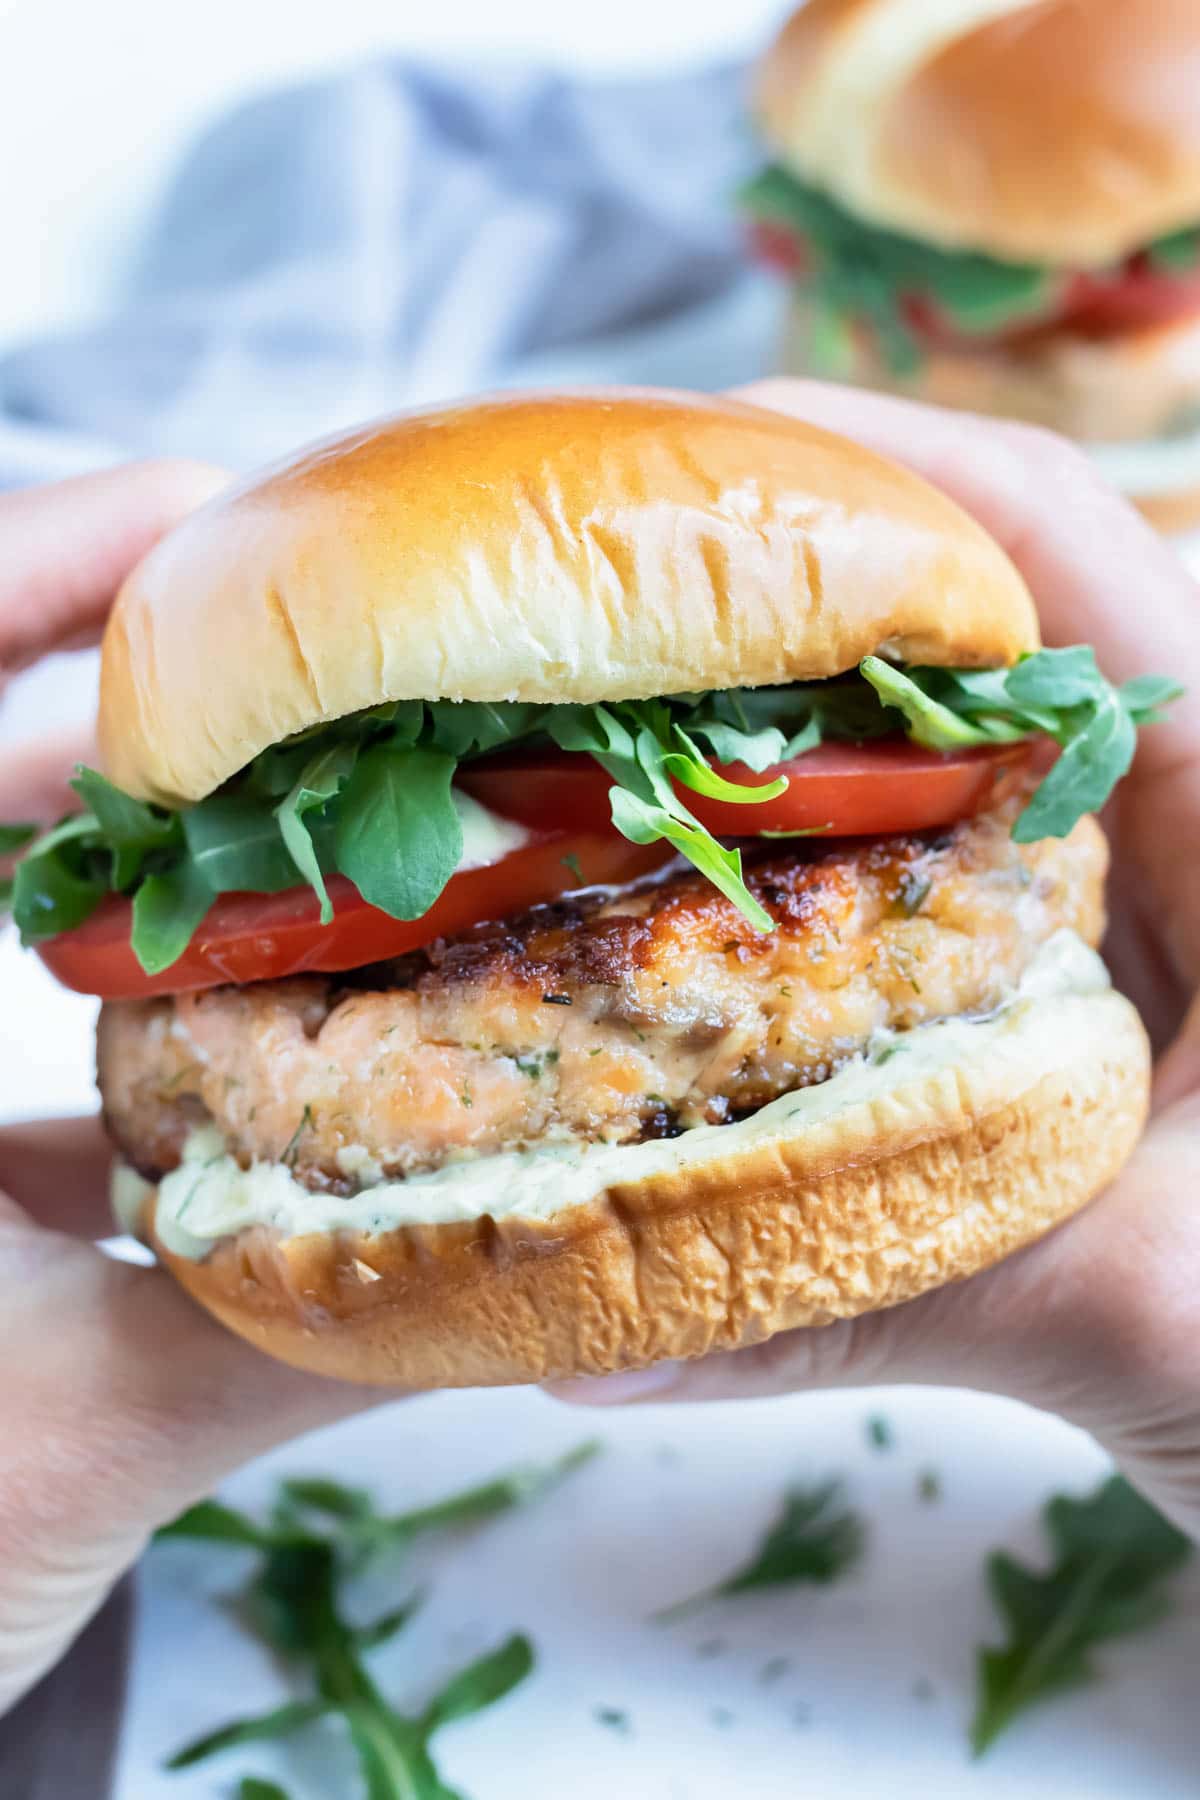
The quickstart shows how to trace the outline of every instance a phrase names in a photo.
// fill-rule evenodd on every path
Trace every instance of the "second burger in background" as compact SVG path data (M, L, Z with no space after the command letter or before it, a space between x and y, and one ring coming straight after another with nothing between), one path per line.
M1088 444L1109 479L1166 528L1200 519L1200 10L1189 0L965 0L933 7L906 0L811 0L785 26L759 67L753 104L772 160L742 196L758 252L795 284L784 362L789 371L835 376L944 404L1046 425Z

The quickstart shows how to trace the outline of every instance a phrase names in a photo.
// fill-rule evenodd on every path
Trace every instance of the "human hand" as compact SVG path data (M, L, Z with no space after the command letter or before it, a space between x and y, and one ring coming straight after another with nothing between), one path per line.
M225 1473L271 1445L378 1400L380 1395L295 1373L224 1331L163 1273L110 1260L89 1240L112 1233L106 1193L109 1152L98 1119L16 1126L0 1131L0 1366L6 1371L0 1422L0 1712L54 1663L155 1528L210 1489ZM221 483L218 472L193 464L158 462L0 497L0 670L6 675L53 650L97 639L116 586L152 542ZM65 781L84 745L57 741L7 759L0 771L0 818L51 820L72 802ZM9 1042L19 1044L20 1021L9 1016Z
M1127 504L1105 488L1082 452L1050 434L810 382L777 380L742 389L739 396L843 433L913 468L952 495L999 540L1027 579L1049 644L1091 642L1104 672L1116 681L1145 671L1169 672L1188 688L1168 720L1142 735L1135 764L1104 816L1113 854L1107 956L1115 978L1140 1008L1160 1056L1151 1128L1117 1183L1076 1220L986 1274L896 1308L823 1328L783 1334L753 1349L563 1387L565 1397L588 1402L754 1397L799 1389L891 1383L949 1383L1012 1395L1092 1430L1139 1486L1186 1529L1200 1536L1200 854L1200 592L1176 557Z

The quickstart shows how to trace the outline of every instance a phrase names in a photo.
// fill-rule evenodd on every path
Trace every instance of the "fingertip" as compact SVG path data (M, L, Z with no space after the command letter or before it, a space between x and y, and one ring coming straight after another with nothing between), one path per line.
M554 1398L569 1404L600 1407L628 1404L667 1397L670 1390L679 1384L684 1365L677 1362L665 1361L641 1369L624 1371L602 1376L581 1377L546 1384L545 1391Z

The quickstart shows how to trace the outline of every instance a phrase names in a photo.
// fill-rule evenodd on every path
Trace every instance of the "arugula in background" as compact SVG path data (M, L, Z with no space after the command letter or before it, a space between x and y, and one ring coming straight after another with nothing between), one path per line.
M801 240L809 262L798 278L815 309L812 354L832 373L845 372L851 357L848 327L857 320L870 325L894 374L910 374L920 367L922 349L905 316L905 302L926 299L964 336L985 338L1014 325L1050 321L1061 303L1068 271L1037 264L1007 262L974 250L945 248L872 223L849 212L825 192L806 184L781 164L770 164L741 189L740 202L750 216L785 227ZM1186 273L1200 264L1200 229L1188 228L1155 240L1144 251L1151 266L1168 273Z
M804 183L779 164L768 165L741 190L741 204L751 216L783 225L799 236L812 263L800 279L823 316L817 342L825 344L831 363L839 361L846 322L861 318L875 329L888 362L898 374L909 373L920 365L920 350L903 315L904 301L918 296L930 298L963 334L987 336L1008 325L1050 317L1062 294L1062 275L1042 265L1006 263L975 251L949 250L872 224L851 214L825 193Z
M1168 1610L1163 1584L1192 1555L1192 1543L1120 1476L1111 1477L1086 1499L1057 1495L1044 1507L1043 1520L1055 1559L1045 1574L1031 1571L1005 1552L995 1552L986 1564L989 1592L1008 1629L1008 1643L979 1651L976 1713L971 1728L971 1747L979 1757L1025 1709L1097 1678L1090 1654L1097 1644L1151 1625Z
M717 840L691 813L679 790L746 805L749 834L755 806L782 791L778 781L754 789L730 784L711 764L741 761L758 774L830 741L860 742L900 732L942 751L1049 733L1064 751L1015 827L1019 841L1066 834L1080 815L1101 805L1133 757L1136 727L1152 722L1180 689L1168 679L1143 676L1116 689L1102 676L1090 647L1036 652L1007 671L903 669L869 656L856 673L826 681L585 706L400 701L335 721L262 753L217 793L177 814L133 800L94 771L81 768L73 784L86 808L29 845L12 878L12 911L27 944L80 925L111 892L133 895L132 948L146 973L157 974L177 961L214 898L227 891L273 893L307 882L329 917L326 878L335 871L349 878L370 903L399 919L421 918L437 900L462 853L462 826L451 786L459 763L504 745L555 746L593 757L611 778L612 823L634 843L669 842L764 932L772 921L745 885L740 851ZM10 828L0 847L12 849L24 828Z
M455 1673L420 1711L403 1714L386 1700L366 1668L363 1654L398 1635L421 1605L417 1594L365 1624L349 1621L341 1599L342 1582L382 1550L410 1544L419 1534L491 1518L540 1496L595 1454L598 1447L589 1443L545 1467L521 1468L419 1509L391 1515L378 1512L367 1492L316 1477L284 1482L269 1520L261 1523L215 1499L201 1502L158 1533L160 1539L184 1538L254 1549L262 1559L246 1590L244 1615L255 1631L286 1662L309 1671L312 1692L252 1717L231 1721L176 1751L167 1766L178 1770L243 1744L276 1740L326 1717L341 1718L357 1754L365 1800L462 1800L439 1779L431 1744L438 1731L499 1701L526 1677L534 1665L532 1647L520 1633ZM238 1789L242 1800L287 1800L277 1784L246 1776Z
M852 1569L862 1556L866 1540L865 1525L860 1515L845 1505L842 1483L832 1478L813 1488L793 1487L751 1561L721 1583L654 1615L661 1623L675 1622L715 1600L761 1588L804 1583L828 1585Z

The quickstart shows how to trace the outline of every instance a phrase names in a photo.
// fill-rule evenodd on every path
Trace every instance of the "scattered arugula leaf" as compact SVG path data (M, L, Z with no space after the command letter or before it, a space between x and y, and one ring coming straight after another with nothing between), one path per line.
M1080 813L1100 805L1132 757L1135 727L1153 723L1179 690L1168 678L1138 677L1116 689L1101 676L1090 648L1037 652L1006 672L905 668L869 656L854 674L823 681L587 706L398 701L316 728L264 752L216 794L176 814L130 799L93 771L80 769L74 785L89 809L30 842L13 875L11 905L25 943L36 942L81 924L110 892L133 895L132 944L143 969L156 975L179 959L212 901L225 891L277 892L306 881L330 918L326 878L334 870L349 878L369 901L398 918L421 917L437 899L462 855L462 826L451 788L459 761L517 741L591 755L610 775L612 822L632 842L672 844L762 932L772 929L771 917L747 889L739 850L712 836L679 797L682 789L745 805L751 833L754 807L781 791L780 780L749 790L729 782L709 761L742 762L760 774L831 740L858 742L902 732L935 750L1001 742L1048 732L1063 750L1016 826L1020 841L1066 833ZM12 826L7 841L14 846L26 829Z
M629 1713L623 1709L607 1706L598 1706L593 1709L593 1716L596 1722L623 1736L632 1736L632 1723Z
M1026 1708L1096 1679L1089 1652L1105 1640L1143 1628L1159 1619L1168 1607L1162 1584L1192 1555L1192 1542L1119 1476L1112 1476L1084 1499L1058 1494L1045 1505L1042 1519L1056 1559L1044 1574L1031 1571L1005 1552L994 1552L987 1564L987 1586L1008 1630L1006 1646L979 1650L977 1708L969 1737L974 1755L981 1756Z
M275 1782L251 1776L242 1778L237 1791L238 1800L290 1800L287 1791Z
M284 1737L329 1714L332 1709L330 1703L318 1697L314 1700L289 1702L257 1717L233 1722L193 1740L170 1757L166 1766L175 1771L189 1767L213 1755L246 1743L268 1741Z
M457 1800L437 1774L430 1743L438 1731L499 1701L526 1677L534 1664L529 1640L518 1634L454 1674L418 1713L401 1713L386 1701L362 1662L362 1656L406 1627L422 1601L416 1594L365 1625L350 1622L341 1606L341 1582L369 1556L428 1531L490 1518L539 1496L595 1454L598 1446L586 1443L550 1465L518 1469L419 1509L392 1515L379 1513L369 1492L319 1477L295 1478L283 1483L268 1522L261 1523L217 1500L203 1500L157 1534L160 1539L189 1538L252 1549L262 1560L248 1587L244 1615L279 1656L310 1670L314 1690L254 1717L231 1721L180 1748L167 1766L180 1769L242 1744L281 1738L324 1717L341 1717L357 1753L366 1800ZM272 1785L247 1776L240 1792L269 1797Z
M878 1451L887 1451L894 1447L894 1434L890 1421L885 1415L877 1413L870 1416L866 1422L866 1435L870 1447Z
M830 1479L812 1488L795 1487L786 1494L782 1508L750 1562L723 1582L653 1615L661 1622L674 1622L717 1600L756 1589L801 1583L829 1584L847 1572L861 1559L866 1540L865 1524L860 1515L844 1504L844 1492L841 1481Z

